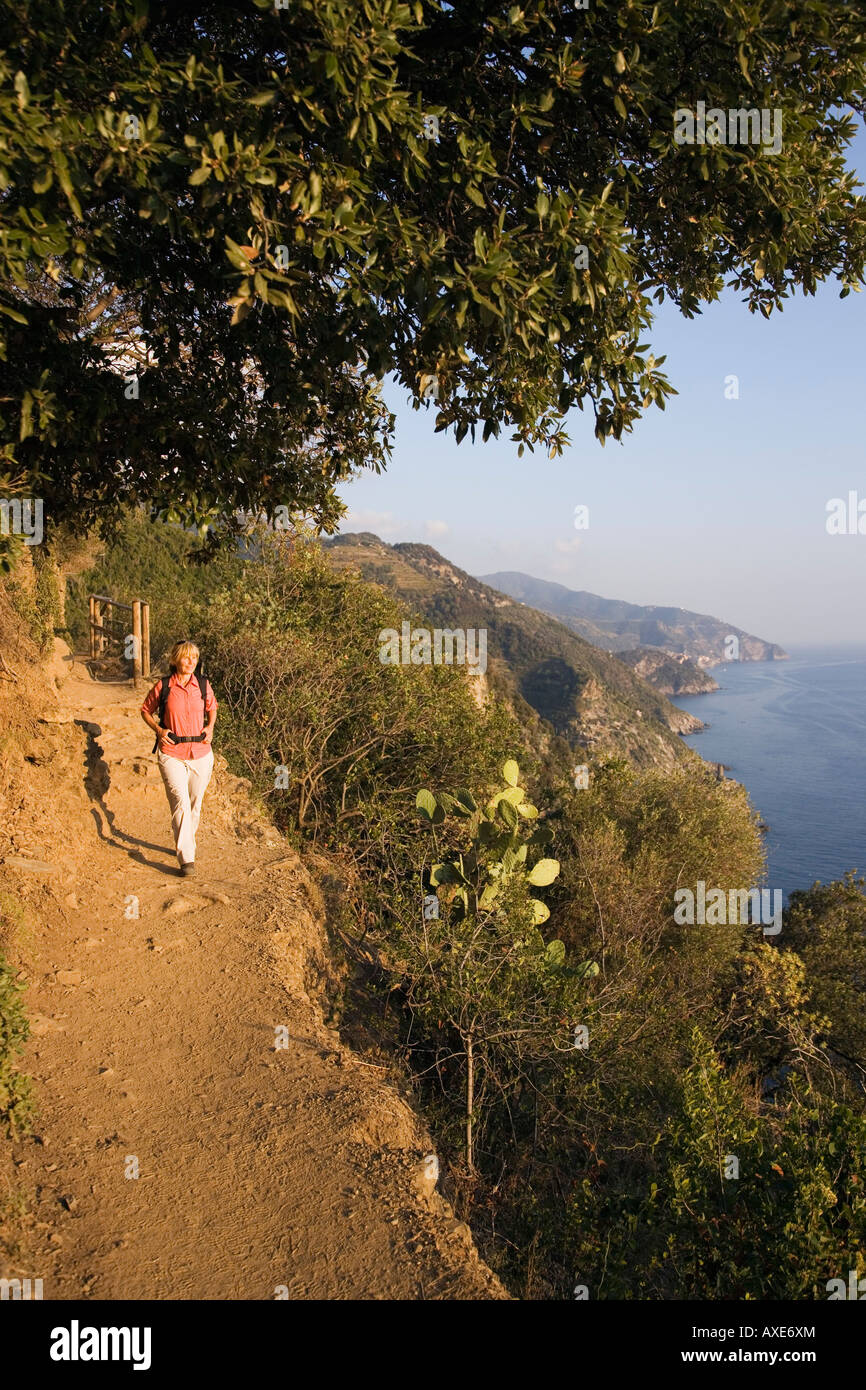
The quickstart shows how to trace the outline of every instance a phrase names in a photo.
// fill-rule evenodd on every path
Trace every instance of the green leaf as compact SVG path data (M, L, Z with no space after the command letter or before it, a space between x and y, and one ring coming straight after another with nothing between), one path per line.
M288 310L292 315L297 315L298 311L294 300L290 294L286 291L269 288L268 300L269 304L278 306Z
M546 957L549 964L556 967L560 967L565 963L566 952L564 943L558 939L553 939L548 943L546 951Z
M459 788L455 794L455 798L458 803L470 813L474 813L478 808L476 803L470 792L463 788Z
M53 155L55 168L60 185L76 217L80 219L82 215L81 207L75 195L65 155L59 148Z
M455 863L444 862L431 867L430 880L434 886L451 885L464 885L468 882Z
M232 264L236 268L245 272L249 272L251 266L248 258L237 243L233 241L230 237L226 236L225 240L226 244L226 255Z
M426 789L421 789L416 796L416 808L428 821L432 821L437 807L436 799L430 791Z
M481 822L478 831L478 839L481 845L490 848L498 845L499 840L502 833L494 823L488 820Z
M200 167L194 170L188 181L189 185L194 186L202 184L210 177L213 168L209 165Z
M502 769L502 774L504 779L509 786L516 787L519 777L519 767L517 763L514 759L508 759L505 763Z
M33 432L32 423L32 410L34 402L31 393L28 391L24 393L21 404L21 417L19 439L22 441L29 437Z
M242 321L251 313L252 307L252 302L247 298L242 298L235 303L235 307L230 324L234 325Z
M597 976L600 972L599 964L595 961L585 961L575 968L575 973L578 977L585 978L589 978Z
M497 794L497 803L500 801L506 801L518 809L525 798L524 788L512 786Z
M549 919L550 913L546 905L537 899L530 899L530 903L533 913L533 919L534 925L539 926Z
M494 907L501 890L501 885L498 883L491 883L486 885L479 899L479 908L483 910L489 910Z
M534 886L547 886L553 882L560 872L560 863L554 859L546 858L538 861L528 873L528 882Z

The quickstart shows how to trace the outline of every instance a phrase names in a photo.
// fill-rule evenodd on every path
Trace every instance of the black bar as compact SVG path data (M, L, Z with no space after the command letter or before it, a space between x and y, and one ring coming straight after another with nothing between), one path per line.
M250 1300L169 1302L152 1301L0 1302L4 1383L64 1384L71 1374L91 1381L105 1374L145 1384L149 1374L159 1386L178 1383L181 1373L218 1373L222 1384L232 1372L242 1373L247 1383L255 1366L281 1368L279 1383L292 1383L307 1357L327 1363L327 1379L332 1382L335 1355L351 1356L355 1374L359 1354L374 1358L390 1381L385 1361L400 1358L423 1337L425 1378L428 1382L438 1348L443 1372L453 1379L459 1365L462 1380L474 1350L488 1381L498 1354L514 1356L515 1338L537 1330L545 1339L524 1350L535 1364L532 1384L539 1380L550 1337L573 1364L572 1377L617 1385L624 1371L666 1382L669 1372L677 1371L677 1383L701 1382L705 1369L715 1366L730 1376L760 1368L762 1384L786 1384L789 1372L805 1370L824 1385L855 1361L863 1340L863 1312L831 1302L698 1302L652 1303L597 1301L530 1303L494 1300L464 1304L442 1302L431 1312L423 1297L401 1304L398 1346L393 1342L393 1312L354 1302L349 1284L344 1297L330 1304L319 1302L312 1319L308 1304L251 1294ZM88 1328L126 1329L117 1349L130 1353L125 1361L81 1359L81 1348L102 1350L101 1333L87 1333ZM79 1351L78 1361L51 1359L52 1345L57 1353ZM141 1370L135 1374L132 1355L137 1351ZM320 1338L315 1324L320 1321L327 1339ZM144 1329L149 1329L148 1367Z

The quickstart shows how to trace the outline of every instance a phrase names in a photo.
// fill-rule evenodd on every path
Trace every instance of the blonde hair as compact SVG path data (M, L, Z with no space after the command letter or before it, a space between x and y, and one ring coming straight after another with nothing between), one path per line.
M199 649L192 641L186 640L175 643L170 652L169 663L171 671L176 671L180 659L186 656L195 656L197 661L201 653Z

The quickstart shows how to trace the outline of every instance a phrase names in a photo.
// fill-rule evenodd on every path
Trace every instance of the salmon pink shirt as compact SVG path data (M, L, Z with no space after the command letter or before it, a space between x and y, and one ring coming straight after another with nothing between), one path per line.
M205 678L205 697L203 701L196 677L190 676L185 688L176 673L171 673L165 711L164 726L177 736L202 734L206 712L218 709L218 705L209 682ZM165 750L168 756L184 759L195 759L207 756L212 750L209 742L172 744ZM158 714L160 682L157 682L145 698L141 708L153 717Z

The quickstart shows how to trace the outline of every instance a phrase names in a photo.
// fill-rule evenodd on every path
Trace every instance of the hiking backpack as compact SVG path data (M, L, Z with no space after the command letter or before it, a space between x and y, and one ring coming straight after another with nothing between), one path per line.
M170 671L168 676L161 677L157 711L158 724L164 728L164 722L171 675L177 672ZM197 682L203 701L206 702L206 695L208 679L200 658L191 678ZM201 742L203 738L203 733L199 735L175 740L173 733L169 735L170 739L175 742ZM159 736L157 734L152 752L156 752L159 745Z

